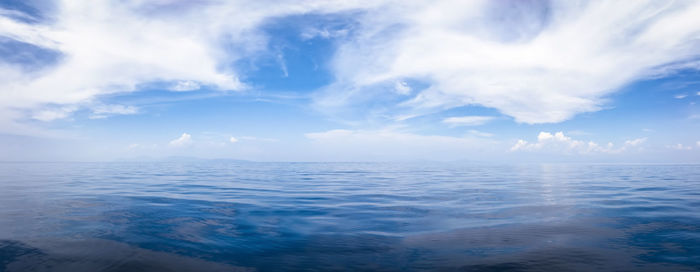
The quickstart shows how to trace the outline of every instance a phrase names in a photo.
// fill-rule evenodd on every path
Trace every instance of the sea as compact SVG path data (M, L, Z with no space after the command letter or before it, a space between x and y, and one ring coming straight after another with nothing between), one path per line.
M643 271L700 271L700 165L606 164L491 164L467 162L365 163L276 163L206 160L178 162L104 162L100 163L0 162L0 271Z

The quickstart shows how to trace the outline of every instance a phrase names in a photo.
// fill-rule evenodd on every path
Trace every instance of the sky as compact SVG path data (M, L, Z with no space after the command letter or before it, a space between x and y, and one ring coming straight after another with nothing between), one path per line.
M700 47L700 1L571 1L503 0L491 1L349 0L345 1L189 0L1 0L0 5L0 161L84 161L143 160L183 157L264 161L390 161L700 163Z

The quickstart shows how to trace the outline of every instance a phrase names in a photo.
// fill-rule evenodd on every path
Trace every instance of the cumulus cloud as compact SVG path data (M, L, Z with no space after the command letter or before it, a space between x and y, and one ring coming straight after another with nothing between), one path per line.
M238 139L232 136L232 137L229 138L229 142L231 143L235 143L239 141Z
M625 141L621 147L615 147L613 143L609 143L602 145L592 141L584 141L573 139L567 136L562 132L557 132L553 134L549 132L540 132L537 137L537 141L532 143L525 140L520 139L509 149L512 151L540 151L551 152L574 153L584 154L603 153L619 153L641 145L646 141L646 138L641 138Z
M452 126L477 126L482 125L494 119L494 117L490 116L463 116L461 117L450 117L443 120L442 122L448 124Z
M668 148L678 150L691 150L694 148L691 146L687 146L680 143L677 143L679 144L668 146L667 146Z
M378 93L378 88L398 79L415 79L426 83L427 87L403 102L383 106L412 109L419 112L471 105L479 105L496 109L522 123L543 123L564 121L579 113L597 111L606 105L606 97L626 84L642 79L672 73L678 69L695 69L695 65L686 64L699 56L700 2L694 1L485 1L407 1L377 10L371 10L362 18L357 37L341 45L332 64L338 81L316 98L320 109L360 106Z
M187 146L191 144L192 144L193 140L191 139L191 135L186 133L183 133L180 137L169 142L170 146L176 147L180 147Z

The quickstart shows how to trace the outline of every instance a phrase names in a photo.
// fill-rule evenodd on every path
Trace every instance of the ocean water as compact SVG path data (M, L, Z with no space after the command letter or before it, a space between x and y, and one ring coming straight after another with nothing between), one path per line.
M460 163L259 163L205 161L199 162L127 163L0 163L0 271L457 271L700 271L700 165L596 165L552 164L495 165Z

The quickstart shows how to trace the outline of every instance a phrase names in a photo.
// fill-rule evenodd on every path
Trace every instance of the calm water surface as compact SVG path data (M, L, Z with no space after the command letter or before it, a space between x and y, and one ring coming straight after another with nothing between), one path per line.
M323 270L416 271L700 271L700 165L487 165L465 164L317 163L293 163L174 162L170 163L0 163L0 271L312 271Z

